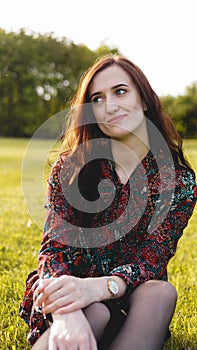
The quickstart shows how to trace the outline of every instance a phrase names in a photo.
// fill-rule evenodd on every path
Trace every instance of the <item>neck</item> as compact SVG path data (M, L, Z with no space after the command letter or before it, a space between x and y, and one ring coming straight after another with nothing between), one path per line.
M122 183L126 183L129 177L138 165L147 154L150 148L149 144L148 137L147 129L145 129L143 134L139 136L132 134L128 137L124 139L116 140L112 139L112 150L113 158L115 162L116 166L116 170Z
M131 133L125 137L120 139L116 138L111 140L112 148L112 152L115 162L118 161L122 160L123 162L127 161L129 156L129 163L133 162L132 161L131 157L131 153L141 160L147 153L150 148L147 129L146 127L142 126L140 129L135 132L135 134Z

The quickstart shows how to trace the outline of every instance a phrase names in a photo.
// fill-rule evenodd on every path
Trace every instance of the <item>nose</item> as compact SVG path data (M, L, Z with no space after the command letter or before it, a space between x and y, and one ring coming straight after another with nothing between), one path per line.
M118 106L117 104L112 102L106 101L106 111L108 114L112 114L117 111L119 107Z

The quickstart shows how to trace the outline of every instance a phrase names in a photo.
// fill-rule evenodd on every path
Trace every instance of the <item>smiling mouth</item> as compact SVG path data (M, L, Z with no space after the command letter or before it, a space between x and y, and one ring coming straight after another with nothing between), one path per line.
M124 113L123 115L120 115L112 118L106 123L110 124L113 124L124 119L126 116Z

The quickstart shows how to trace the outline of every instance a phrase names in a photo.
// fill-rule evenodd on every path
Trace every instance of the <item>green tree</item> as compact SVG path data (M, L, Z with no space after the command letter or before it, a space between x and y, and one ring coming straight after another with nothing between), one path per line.
M184 95L180 95L176 97L169 96L165 96L161 98L162 103L166 112L171 116L175 123L177 129L183 138L193 138L197 137L197 82L194 82L191 86L186 88L186 91Z
M53 115L66 108L69 100L76 88L80 78L85 69L98 57L100 51L93 51L84 45L76 45L72 42L64 38L60 40L54 37L53 33L46 35L41 35L37 33L33 33L27 34L24 29L17 34L12 32L8 33L1 29L0 30L0 122L1 126L0 131L0 136L31 136L38 127L46 120ZM105 48L105 52L112 52L117 49Z

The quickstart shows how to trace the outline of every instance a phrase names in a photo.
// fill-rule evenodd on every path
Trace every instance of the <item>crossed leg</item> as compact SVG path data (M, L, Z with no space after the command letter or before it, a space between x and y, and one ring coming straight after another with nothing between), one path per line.
M134 290L129 299L129 309L128 314L122 327L119 332L110 345L107 350L118 350L122 349L127 350L162 350L166 336L167 330L175 309L177 298L177 293L174 287L167 282L152 280L144 283ZM84 311L85 314L90 324L97 341L101 338L109 322L110 314L107 306L101 303L95 303L88 306ZM48 350L48 343L50 331L50 327L37 341L31 350Z
M121 349L128 350L161 350L163 348L167 333L169 324L173 315L175 309L177 298L177 293L174 287L170 284L168 282L152 280L142 284L134 290L129 299L129 308L128 315L123 325L118 334L114 339L108 349L109 350L117 350Z

